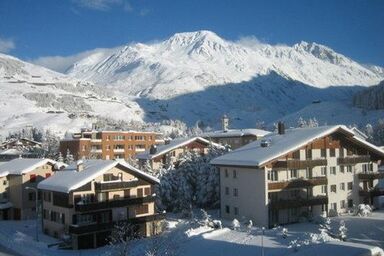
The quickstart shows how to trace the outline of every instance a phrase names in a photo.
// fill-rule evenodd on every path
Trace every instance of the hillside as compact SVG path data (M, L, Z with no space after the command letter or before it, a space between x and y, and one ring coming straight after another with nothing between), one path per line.
M384 81L381 82L381 83L376 86L373 86L366 89L354 95L353 102L354 106L370 110L377 110L384 109Z

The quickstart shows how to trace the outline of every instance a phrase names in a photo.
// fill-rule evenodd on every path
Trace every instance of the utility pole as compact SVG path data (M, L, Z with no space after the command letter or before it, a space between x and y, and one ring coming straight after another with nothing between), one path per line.
M263 241L265 229L266 228L262 227L262 231L261 244L261 256L264 256L264 246Z

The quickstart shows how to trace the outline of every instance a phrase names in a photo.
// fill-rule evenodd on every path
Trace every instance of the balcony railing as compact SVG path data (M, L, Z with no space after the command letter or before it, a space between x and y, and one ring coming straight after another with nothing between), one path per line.
M328 204L328 197L326 196L318 196L316 197L303 198L287 199L282 199L270 202L270 207L273 209L285 209L303 207L318 205Z
M354 165L358 163L370 162L370 157L369 155L365 155L363 156L351 156L341 157L337 159L337 164L340 165Z
M98 232L106 230L112 230L116 224L120 224L117 222L111 222L107 223L94 223L82 225L70 225L69 228L69 233L78 235L81 234ZM157 220L162 220L165 218L165 214L161 213L151 215L134 218L124 221L124 223L138 224Z
M147 185L142 180L134 179L136 180L128 181L116 181L104 182L100 182L94 183L96 192L97 191L102 191L117 190L121 190L128 189L134 187L136 187L142 185Z
M113 149L113 152L116 153L124 153L125 151L125 149L123 148L117 148Z
M384 179L384 172L369 172L365 173L358 173L358 178L361 180L369 180L380 179Z
M279 161L274 164L273 168L277 168L296 169L301 169L312 168L318 166L322 166L327 165L327 159L309 159L307 160L293 160Z
M90 211L106 209L119 207L123 207L131 205L136 205L145 203L150 202L154 202L155 198L155 196L149 195L151 196L132 198L126 198L113 200L109 201L100 202L96 202L82 203L84 204L79 203L75 205L75 210L79 212L86 212Z
M269 182L268 185L268 190L278 190L294 188L300 188L311 187L319 185L326 185L328 184L327 177L312 177L314 178L306 179L294 179L285 181Z
M384 195L384 189L376 189L378 188L370 190L366 190L360 189L359 192L359 196L366 197L371 197L380 196Z

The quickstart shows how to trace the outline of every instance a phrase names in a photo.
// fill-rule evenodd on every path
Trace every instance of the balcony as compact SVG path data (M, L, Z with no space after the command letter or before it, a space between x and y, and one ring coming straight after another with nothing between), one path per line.
M316 197L303 198L287 199L282 199L275 201L271 201L269 206L273 209L285 209L303 207L318 205L328 204L328 197L326 196L318 196Z
M371 180L380 179L384 179L384 172L369 172L365 173L358 173L358 178L361 180Z
M359 196L364 197L373 197L380 196L384 195L384 189L375 188L375 189L368 190L360 189L359 192Z
M70 225L69 228L69 233L78 235L88 233L98 232L106 230L110 230L113 229L116 224L119 224L116 222L110 222L108 223L93 223L82 225ZM156 214L140 217L130 219L126 222L134 224L138 224L157 220L162 220L165 218L165 214L161 213Z
M98 182L94 183L95 187L95 189L97 192L101 192L113 190L123 190L142 185L147 185L142 180L134 179L130 181L120 181L120 180L105 182Z
M370 157L369 155L365 155L363 156L353 156L341 157L337 159L337 164L340 165L354 165L358 163L370 162Z
M92 153L102 153L102 149L93 149L93 148L89 151Z
M91 139L91 143L101 143L102 141L102 139Z
M307 160L293 160L279 161L274 164L273 168L277 168L294 169L301 169L312 168L318 166L322 166L327 165L327 159L309 159Z
M144 148L135 148L135 152L143 152L147 150Z
M327 185L327 177L323 176L325 177L315 177L308 179L296 179L285 181L269 182L268 185L268 190L279 190L295 188L300 188L311 187L319 185Z
M125 149L123 148L116 148L118 149L113 149L113 152L116 153L124 153L125 151Z
M101 202L97 202L83 203L84 204L79 203L75 205L75 210L79 212L85 212L98 210L114 208L119 207L125 207L131 205L136 205L150 202L154 202L155 198L155 196L149 195L151 196L132 198L125 198L108 201Z

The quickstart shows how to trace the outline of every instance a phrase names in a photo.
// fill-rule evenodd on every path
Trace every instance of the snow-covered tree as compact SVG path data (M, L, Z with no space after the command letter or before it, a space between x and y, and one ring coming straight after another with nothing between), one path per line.
M136 237L137 237L136 229L134 225L129 223L123 222L121 222L116 224L112 230L111 234L109 237L109 243L112 247L113 253L113 255L123 256L127 256L130 255L130 241Z
M297 126L298 128L302 128L307 127L307 122L301 117L300 116L297 122Z
M287 228L283 228L282 231L282 238L286 239L288 235L288 229Z
M64 161L64 157L63 157L61 152L59 152L59 157L58 155L57 161L63 163Z
M74 162L74 158L69 149L67 149L65 160L66 163L68 164L72 164Z
M235 218L234 220L233 218L232 225L233 230L239 230L240 228L240 222Z

